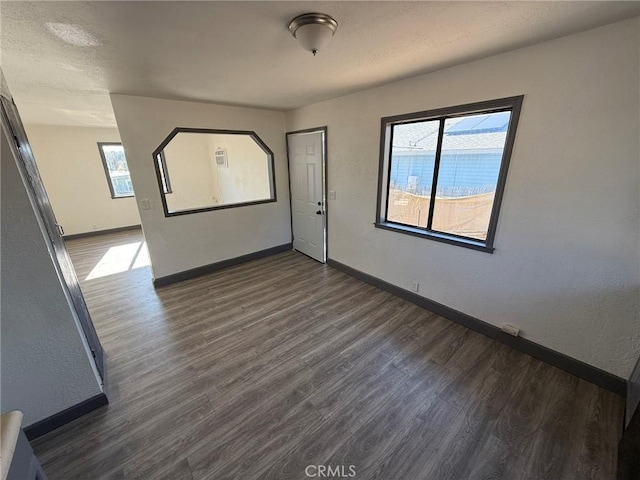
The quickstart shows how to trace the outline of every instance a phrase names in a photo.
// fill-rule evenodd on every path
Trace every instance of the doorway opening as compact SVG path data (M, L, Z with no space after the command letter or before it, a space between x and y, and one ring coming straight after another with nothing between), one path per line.
M98 311L91 312L84 296L97 291L107 297L116 281L133 283L133 276L138 283L143 278L151 285L151 273L146 246L140 227L140 217L128 176L128 169L121 146L115 147L120 138L117 128L85 127L54 125L24 125L17 107L2 76L0 96L2 127L7 132L13 157L35 213L54 267L73 316L86 339L86 348L93 358L96 371L104 383L106 366L104 351L99 337L100 325L94 325L94 319L105 316ZM92 257L93 264L82 266L78 262L88 258L86 246L76 243L85 238L95 239L132 229L137 230L137 235L117 239L111 238L103 253ZM110 143L111 149L100 143L103 139ZM70 248L74 241L77 248Z

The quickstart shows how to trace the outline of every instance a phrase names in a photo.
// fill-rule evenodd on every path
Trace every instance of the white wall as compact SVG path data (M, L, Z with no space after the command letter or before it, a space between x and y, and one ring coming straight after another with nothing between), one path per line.
M2 245L1 350L2 378L0 403L3 412L18 408L25 413L24 426L32 424L101 393L101 388L79 326L73 317L55 270L34 212L13 158L3 130L1 137L2 217L1 241Z
M186 270L291 242L287 164L284 131L284 116L283 112L111 94L111 98L118 126L127 155L137 200L150 199L150 210L141 210L141 219L149 249L154 277L158 278ZM175 127L187 127L255 131L274 153L277 196L277 202L191 214L165 218L151 154Z
M270 186L270 173L268 156L256 142L249 135L209 135L209 150L212 169L217 179L217 186L220 192L220 203L238 203L256 201L267 199L271 197ZM223 148L227 151L228 167L220 167L216 166L215 151L219 148Z
M64 228L66 234L74 234L141 224L136 203L134 198L120 198L112 199L98 148L97 142L121 142L117 128L102 128L38 125L29 125L25 127L42 177L58 221Z
M419 280L421 295L500 327L505 322L521 327L523 337L627 379L640 350L639 289L640 281L639 70L640 22L638 18L376 88L287 112L287 131L328 125L328 189L337 191L337 199L329 202L329 257L408 290L412 279ZM525 96L498 226L494 255L374 228L379 152L380 117L517 95Z

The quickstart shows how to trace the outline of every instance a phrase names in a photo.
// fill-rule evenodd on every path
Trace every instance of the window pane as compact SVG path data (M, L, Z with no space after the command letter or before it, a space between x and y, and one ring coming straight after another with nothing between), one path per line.
M440 122L437 120L394 125L391 152L391 161L389 177L389 194L387 204L387 221L418 227L426 228L428 220L429 208L439 127Z
M101 145L105 162L113 189L114 197L133 196L134 193L129 170L122 145Z
M159 170L160 180L165 194L171 192L166 197L166 214L187 212L232 205L239 206L247 203L275 201L273 174L273 155L259 139L250 133L224 133L224 131L195 131L183 131L173 134L157 157L164 160Z
M432 229L438 231L482 240L486 239L503 153L510 116L510 112L494 113L461 117L446 120L442 145Z

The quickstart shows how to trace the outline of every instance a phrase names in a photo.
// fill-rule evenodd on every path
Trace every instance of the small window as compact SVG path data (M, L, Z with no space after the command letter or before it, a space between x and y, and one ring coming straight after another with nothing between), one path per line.
M103 164L112 198L120 198L133 197L134 193L129 170L122 145L119 143L98 143L100 154Z
M497 100L404 115L382 118L379 187L376 226L382 228L490 252L494 251L494 236L520 109L523 96Z

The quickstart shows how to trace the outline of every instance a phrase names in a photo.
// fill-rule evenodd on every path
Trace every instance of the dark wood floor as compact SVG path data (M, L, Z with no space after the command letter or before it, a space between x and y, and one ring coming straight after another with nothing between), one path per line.
M294 252L283 253L154 291L148 267L86 281L86 276L110 247L142 240L139 233L130 232L68 242L98 332L108 356L110 404L33 442L50 480L97 479L304 479L307 465L345 466L354 466L357 480L534 479L614 479L617 441L621 432L623 400L615 395Z

